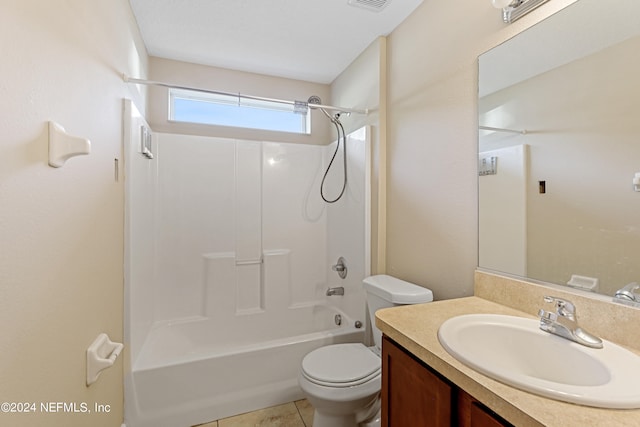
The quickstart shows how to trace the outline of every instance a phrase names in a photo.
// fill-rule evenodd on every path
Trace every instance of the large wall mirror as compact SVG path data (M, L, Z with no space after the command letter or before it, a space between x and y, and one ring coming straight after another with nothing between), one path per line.
M479 62L479 267L610 295L631 282L640 282L640 185L634 186L635 173L640 173L640 0L580 0L481 56Z

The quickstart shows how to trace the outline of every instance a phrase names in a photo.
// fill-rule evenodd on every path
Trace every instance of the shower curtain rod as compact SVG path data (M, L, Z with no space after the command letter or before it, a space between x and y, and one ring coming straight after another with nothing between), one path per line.
M219 95L230 96L247 99L262 101L281 103L297 107L301 106L305 107L324 108L322 109L337 111L345 113L354 113L368 115L369 111L368 109L358 109L346 108L320 104L311 103L304 101L293 101L278 99L254 96L237 93L226 92L185 86L176 85L158 81L147 80L134 78L123 75L123 80L128 83L165 87L173 89L188 90Z
M481 126L477 127L481 130L495 131L498 132L516 133L521 134L527 134L527 130L518 130L502 128L492 127L479 125Z

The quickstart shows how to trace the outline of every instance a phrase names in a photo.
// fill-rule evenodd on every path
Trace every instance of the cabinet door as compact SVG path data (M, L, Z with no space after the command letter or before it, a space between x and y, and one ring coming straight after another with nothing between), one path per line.
M504 424L499 420L486 411L485 409L476 402L475 401L471 408L471 427L504 427L508 424Z
M458 405L457 409L458 427L513 427L513 426L486 408L471 396L462 390L458 390L457 405Z
M382 351L382 427L450 427L452 423L452 404L453 388L389 339L384 336Z

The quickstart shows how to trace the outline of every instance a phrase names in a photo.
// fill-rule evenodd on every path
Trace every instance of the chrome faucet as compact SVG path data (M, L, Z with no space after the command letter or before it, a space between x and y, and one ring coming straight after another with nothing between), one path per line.
M636 282L632 282L620 289L615 293L614 297L620 300L627 301L634 303L640 303L640 294L636 291L640 291L640 285Z
M545 303L553 303L555 311L547 311L540 309L538 314L540 317L540 329L589 347L594 348L602 348L603 344L602 340L589 333L578 326L577 322L575 305L570 301L555 297L545 296L544 299Z
M331 296L338 295L340 296L344 295L344 287L329 287L326 292L326 296Z

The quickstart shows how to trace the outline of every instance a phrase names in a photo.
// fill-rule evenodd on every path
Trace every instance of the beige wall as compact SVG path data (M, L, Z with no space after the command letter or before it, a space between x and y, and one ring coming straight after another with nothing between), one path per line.
M275 77L177 61L154 57L150 57L150 79L172 84L232 93L241 93L247 95L278 99L307 101L311 95L319 95L325 104L331 103L329 85ZM327 121L320 111L312 111L311 135L217 126L172 122L168 122L168 89L161 87L150 87L149 92L149 101L147 118L152 129L157 132L174 133L281 142L288 142L325 145L331 142Z
M500 12L493 8L489 0L424 0L423 4L388 37L388 155L386 272L431 288L437 300L473 294L473 273L477 263L477 56L574 1L558 0L545 5L510 25L502 24Z
M36 413L0 414L0 426L119 426L123 419L122 360L101 375L97 383L88 388L85 384L85 351L100 332L107 332L113 340L123 340L123 175L117 183L114 178L114 158L122 160L122 98L132 96L120 73L141 77L146 69L146 56L127 0L94 1L80 0L55 1L17 0L3 2L0 17L2 64L0 71L0 163L0 323L4 326L0 348L0 402L36 402ZM72 158L60 169L48 167L47 120L58 121L69 133L91 139L91 155ZM83 401L92 410L94 403L110 406L110 413L46 413L41 410L40 402L64 402L82 410Z

